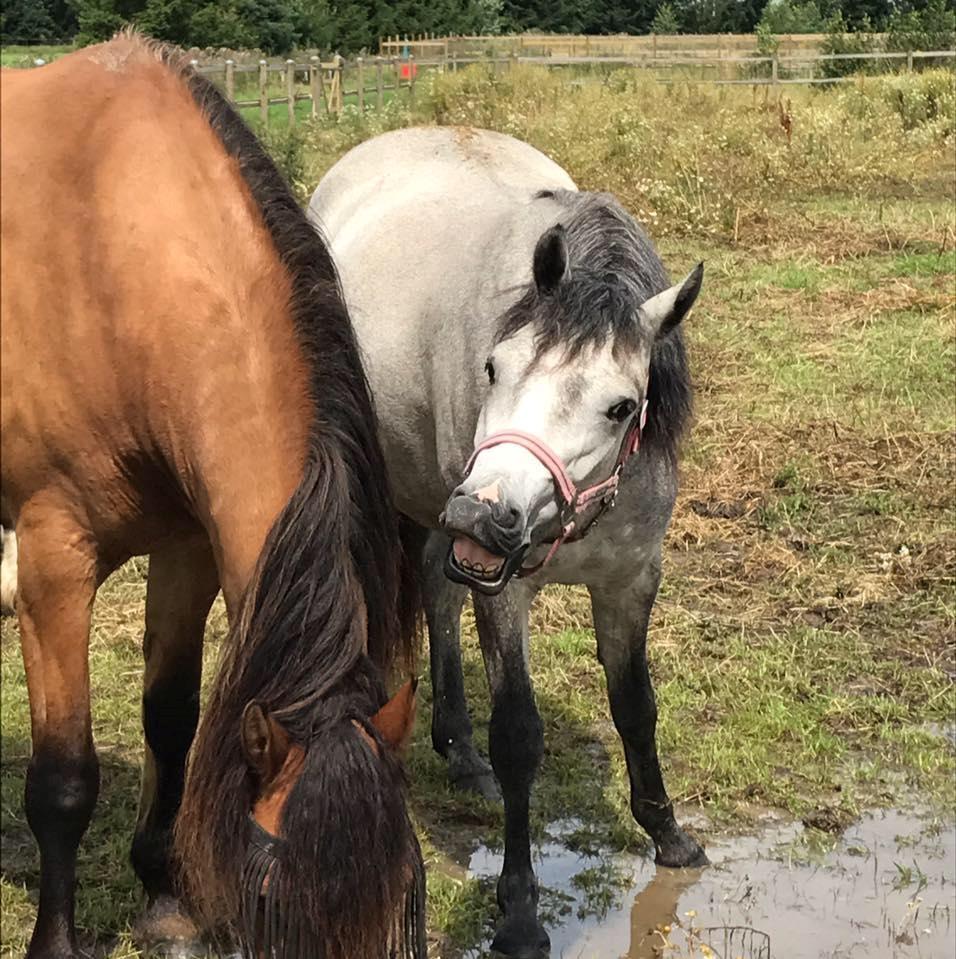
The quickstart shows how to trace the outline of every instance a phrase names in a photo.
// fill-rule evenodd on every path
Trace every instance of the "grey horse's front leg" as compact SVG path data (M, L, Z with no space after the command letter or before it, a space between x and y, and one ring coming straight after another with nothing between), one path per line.
M432 740L434 749L447 760L449 780L456 788L477 794L494 801L500 800L500 794L490 766L475 749L472 738L472 730L463 683L460 646L460 615L468 591L466 587L453 583L444 575L443 566L449 543L448 537L441 533L430 533L422 549L423 596L428 627L432 685L433 689Z
M699 866L708 863L702 847L678 826L662 779L655 739L657 711L646 655L646 639L649 620L660 579L660 560L656 557L638 568L636 578L626 588L590 588L599 658L605 670L612 716L623 742L631 787L631 806L634 817L654 840L658 864L675 867Z
M534 593L526 586L513 582L502 594L492 597L474 594L475 614L492 700L489 736L491 762L503 794L505 817L505 840L504 861L496 895L503 915L491 948L514 959L534 959L548 954L550 947L549 937L537 917L538 887L531 864L529 814L530 791L543 753L543 727L535 704L528 664L528 613Z

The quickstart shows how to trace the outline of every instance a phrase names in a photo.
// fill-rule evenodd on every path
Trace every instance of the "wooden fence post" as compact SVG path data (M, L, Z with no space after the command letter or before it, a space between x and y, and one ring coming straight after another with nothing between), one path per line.
M234 61L228 58L225 62L225 88L227 98L231 101L235 101L235 90Z
M364 115L365 109L364 69L364 62L362 57L357 57L356 61L357 73L357 100L359 113Z
M409 98L410 104L414 104L415 96L416 66L414 54L409 54Z
M906 70L911 73L913 70L913 51L907 51L906 60Z
M259 93L260 119L263 125L267 125L269 113L268 82L268 62L265 60L259 60Z
M393 79L395 95L397 98L400 85L400 63L397 57L391 57L391 63L393 70Z
M376 102L377 110L380 111L384 108L384 90L383 63L382 56L376 57Z
M778 55L775 51L772 57L772 68L771 81L773 85L777 85L779 82L779 62Z
M286 88L288 119L290 127L295 125L295 61L292 59L286 59Z
M320 94L321 84L321 75L320 58L316 55L310 56L309 71L309 81L311 101L311 115L314 120L318 117L318 99Z
M341 114L344 104L344 60L342 56L337 54L335 58L338 82L337 85L336 110L337 114Z

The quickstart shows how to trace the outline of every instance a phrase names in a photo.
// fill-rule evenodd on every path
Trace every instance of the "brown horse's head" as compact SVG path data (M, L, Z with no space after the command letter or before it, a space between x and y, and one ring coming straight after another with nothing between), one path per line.
M376 794L394 771L396 758L408 742L414 721L416 681L409 681L369 719L348 718L349 748L322 752L329 742L320 738L308 746L299 745L269 708L255 700L248 703L241 717L242 750L255 788L245 863L242 875L240 936L246 956L288 959L329 954L366 955L366 947L381 956L412 959L424 956L423 906L424 902L423 872L417 846L408 834L404 814L395 822L380 810L390 805L386 797ZM367 854L369 833L375 837L373 848L380 848L383 867L393 851L387 847L396 841L409 843L406 868L399 874L402 889L366 890L353 888L349 878L361 872L350 857L359 845L349 848L348 832L356 827L367 831L359 847ZM347 798L354 815L338 810L340 822L323 821L323 811L332 809L324 794L331 783L327 764L343 760L380 768L379 789ZM389 930L384 938L374 916L390 910ZM374 928L375 941L357 942L355 929ZM342 913L354 913L360 906L366 922L342 922ZM337 849L333 858L317 849L317 843ZM348 929L349 940L336 942L342 929ZM384 893L390 903L370 900ZM389 835L398 825L397 836Z
M305 762L305 750L294 743L276 718L258 701L253 700L246 707L242 716L241 738L244 756L257 784L257 792L252 815L255 822L273 837L281 834L282 815L290 793L301 773ZM401 753L407 744L414 724L416 680L409 680L398 691L369 721L378 735L377 739L360 723L353 720L354 727L375 755L381 755L379 741L395 753Z

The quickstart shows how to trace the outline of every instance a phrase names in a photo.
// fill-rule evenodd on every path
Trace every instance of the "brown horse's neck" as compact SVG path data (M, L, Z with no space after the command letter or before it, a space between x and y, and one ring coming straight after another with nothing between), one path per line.
M308 449L313 412L306 366L292 326L287 298L274 295L285 283L277 263L277 274L265 289L249 290L243 305L221 319L215 336L196 344L195 357L202 357L197 393L204 398L204 409L196 411L195 426L186 436L187 448L174 449L178 473L189 484L187 494L211 538L230 617L236 614L240 597L251 578L268 531L301 480ZM254 337L249 335L250 326L256 329Z
M177 156L221 157L198 171L183 169L175 173L164 160L156 172L157 182L171 177L181 184L163 187L164 204L171 207L152 235L181 236L184 230L207 234L203 260L193 254L200 241L171 243L161 252L152 251L169 281L167 297L155 303L143 334L152 348L150 388L161 393L158 404L151 396L149 433L184 489L189 508L210 535L230 616L234 616L270 527L302 479L317 407L311 389L314 357L307 356L293 317L294 279L281 258L261 207L238 163L223 154L218 135L190 101L189 90L156 63L157 80L167 87L162 104L177 112ZM185 197L189 208L178 209L179 196ZM154 155L164 155L159 143Z

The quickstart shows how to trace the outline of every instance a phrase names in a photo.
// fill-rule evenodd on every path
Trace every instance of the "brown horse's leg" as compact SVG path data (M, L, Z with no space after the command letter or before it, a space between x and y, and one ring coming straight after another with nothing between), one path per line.
M74 891L77 848L89 822L98 794L99 770L92 739L89 691L88 646L90 615L96 587L96 551L87 532L66 512L49 503L36 503L22 509L17 526L19 545L19 585L18 608L23 652L29 687L33 743L33 753L27 772L25 799L27 819L40 849L40 892L37 918L28 953L29 959L73 959L77 955L74 925Z
M195 927L182 915L176 898L174 869L171 860L171 832L182 798L186 757L195 733L198 719L203 637L207 615L219 588L219 578L209 543L205 537L151 554L148 579L144 647L145 664L143 714L146 751L138 820L130 857L148 895L148 909L137 930L139 937L152 943L177 941L180 945L196 937Z

